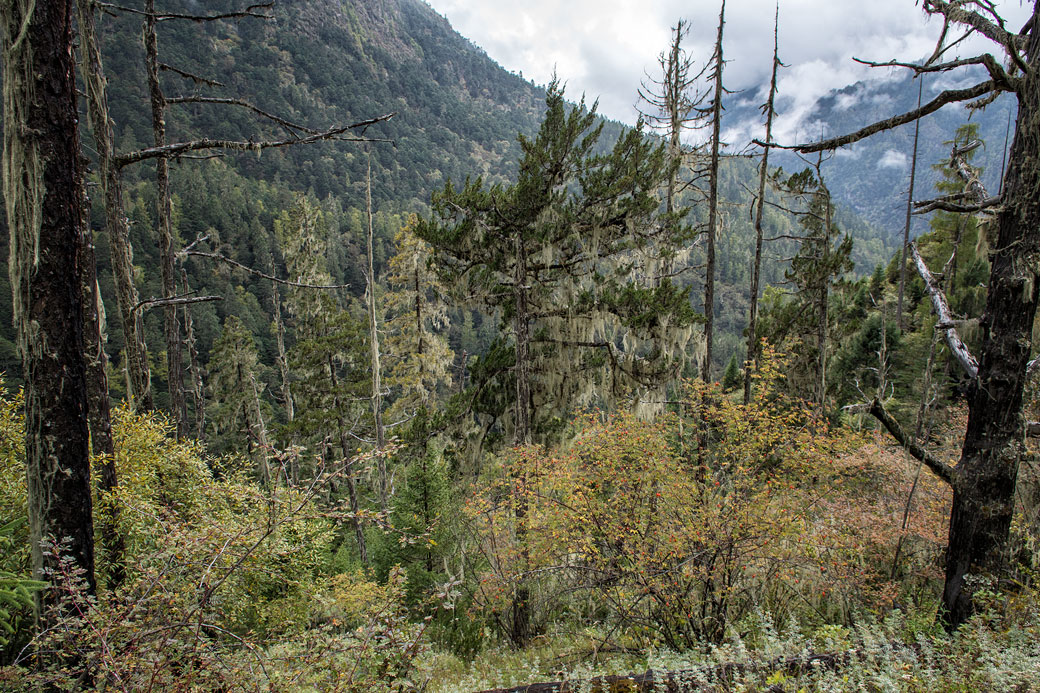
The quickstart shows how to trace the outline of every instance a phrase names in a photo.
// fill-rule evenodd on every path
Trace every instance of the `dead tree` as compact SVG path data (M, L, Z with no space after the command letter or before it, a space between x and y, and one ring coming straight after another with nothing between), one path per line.
M760 163L758 192L756 200L755 219L754 224L756 236L755 255L752 267L749 314L747 330L747 345L744 374L744 390L743 399L745 406L749 403L751 394L752 364L757 361L759 344L757 333L757 316L763 244L763 222L769 155L772 137L772 126L775 113L774 104L777 91L777 70L782 65L778 57L778 4L774 24L774 44L769 95L766 104L762 106L766 119L766 127L762 158Z
M700 376L704 382L710 382L713 344L716 249L715 245L718 231L719 199L719 172L721 141L722 100L726 92L723 83L723 70L725 63L723 55L723 39L725 19L725 0L722 0L714 52L710 64L709 78L713 85L710 105L702 112L709 117L712 129L711 146L708 174L709 181L708 216L706 235L706 250L704 314L705 353Z
M946 571L941 614L951 629L963 623L973 614L975 585L965 578L970 574L1006 575L1010 527L1014 510L1014 497L1025 429L1022 412L1023 392L1030 370L1031 340L1040 287L1040 159L1040 4L1034 3L1030 19L1018 33L1008 30L1002 17L987 3L962 4L943 0L923 0L924 12L944 19L943 34L932 57L922 65L894 62L883 64L905 66L919 74L951 71L969 65L983 65L988 78L968 88L946 90L919 108L870 125L848 135L796 147L804 153L838 148L923 117L950 103L982 99L987 104L1003 91L1018 98L1017 124L1000 198L988 198L976 179L969 182L962 196L926 206L957 211L978 211L992 207L996 229L991 250L991 265L986 304L980 323L982 333L980 357L976 360L941 313L946 299L934 281L929 282L923 260L916 263L925 280L947 340L970 381L968 399L969 417L958 465L952 468L916 446L909 451L953 486L954 498L949 531ZM1005 64L989 53L970 58L942 62L951 30L958 29L983 35L1000 48ZM894 434L896 430L882 417L883 409L877 401L871 410Z

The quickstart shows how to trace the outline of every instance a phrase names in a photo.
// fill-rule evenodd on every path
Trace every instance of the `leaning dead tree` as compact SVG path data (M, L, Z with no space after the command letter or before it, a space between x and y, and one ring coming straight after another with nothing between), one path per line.
M970 574L1006 575L1010 532L1019 464L1024 447L1023 391L1031 371L1032 333L1040 289L1040 129L1040 5L1034 2L1030 19L1016 34L990 4L923 0L924 12L943 18L943 31L934 53L922 66L892 61L883 65L907 67L918 74L950 72L973 64L985 68L988 78L970 87L943 91L929 102L913 110L873 124L845 136L794 147L805 153L838 148L928 115L949 103L977 100L981 107L1003 93L1014 95L1018 103L1017 123L1001 194L990 199L976 178L971 177L960 195L938 201L932 208L966 211L991 210L995 227L986 305L980 324L982 336L978 359L965 348L948 318L943 318L945 300L937 283L925 280L942 329L970 383L968 398L969 417L958 465L951 467L914 444L907 449L954 488L941 614L951 629L965 622L973 612L974 585L965 578ZM991 53L963 59L947 60L942 57L958 39L950 36L958 32L981 34L995 44L1000 60ZM898 426L876 401L870 410L899 438ZM918 272L925 276L927 268L914 252Z

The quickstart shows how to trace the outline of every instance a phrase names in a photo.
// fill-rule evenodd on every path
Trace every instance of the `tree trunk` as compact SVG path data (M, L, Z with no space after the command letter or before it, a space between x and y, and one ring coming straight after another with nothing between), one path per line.
M94 137L102 183L113 273L125 343L123 357L128 377L128 399L135 410L149 410L153 409L148 361L140 312L133 310L139 299L133 276L132 250L129 241L129 227L123 204L121 172L113 163L114 149L112 128L109 120L106 83L94 17L92 0L77 0L82 75L88 108L88 118Z
M705 355L702 367L701 377L704 382L710 382L711 375L713 343L714 293L716 254L715 244L718 228L718 208L719 164L722 106L724 91L722 80L724 64L722 40L724 28L725 0L721 4L713 64L714 91L712 106L712 144L709 174L709 197L708 224L706 244L706 270L704 304L704 313Z
M769 96L765 107L766 119L765 144L759 174L759 183L754 223L756 236L755 255L752 271L749 316L747 331L747 345L744 374L744 387L743 401L746 406L750 402L753 365L757 361L758 353L757 324L758 297L760 290L761 260L762 256L764 203L773 120L775 113L774 106L777 87L777 73L780 63L778 57L778 8L777 6L774 28L774 49Z
M1005 566L1019 462L1022 452L1022 402L1040 283L1038 254L1040 247L1040 107L1040 71L1036 68L1040 47L1040 7L1034 6L1026 53L1032 69L1021 77L1016 133L1011 148L996 241L991 254L991 270L986 306L981 325L983 335L977 382L969 395L969 419L957 472L950 526L943 608L951 628L964 623L973 611L973 586L964 582L968 573L990 572L1000 575Z
M367 214L367 303L369 322L370 361L372 372L372 391L371 402L376 439L377 463L379 479L380 509L385 513L388 507L388 483L385 457L381 453L385 445L385 436L382 415L382 402L379 341L376 308L376 285L374 271L373 248L373 223L371 189L371 152L367 152L366 204Z
M516 352L515 369L516 395L514 431L514 443L518 448L531 443L531 419L529 306L526 282L527 278L526 248L521 231L517 231L514 242L515 260L513 289L515 305L513 324ZM519 580L512 601L512 631L509 636L517 647L525 645L530 637L530 593L525 581ZM516 539L520 554L520 569L525 571L529 560L526 521L528 506L526 485L522 469L514 484L515 526Z
M174 259L171 198L169 178L169 162L167 157L158 157L156 161L158 220L159 233L160 271L163 298L173 298L176 294L176 280L174 270ZM171 411L176 424L177 438L184 438L188 433L187 409L184 390L180 332L175 305L168 303L163 306L165 339L167 355L168 383ZM156 25L157 21L154 15L154 0L148 0L144 38L154 141L156 148L166 145L165 107L166 102L159 80L159 68Z
M26 462L33 572L36 579L53 580L52 572L68 571L54 554L45 554L41 542L63 542L61 552L81 574L88 594L95 591L94 556L80 269L82 254L81 206L83 197L73 56L72 5L70 0L43 2L13 0L0 4L0 29L2 33L4 138L3 184L10 231L10 268L14 314L25 379ZM62 589L38 592L39 624L44 627L55 614L49 608L63 605Z
M903 328L903 310L906 274L907 256L912 216L914 190L915 186L920 124L920 118L915 123L914 140L912 154L911 168L906 211L900 269L900 277L897 310L897 327L901 332ZM919 93L917 107L921 107L923 92L923 76L918 76L919 84Z
M189 374L192 384L192 393L195 412L195 439L201 442L205 440L205 398L202 368L199 359L193 321L190 304L184 304L183 313L186 339L185 343L189 356ZM191 292L185 268L181 267L182 288L186 296Z

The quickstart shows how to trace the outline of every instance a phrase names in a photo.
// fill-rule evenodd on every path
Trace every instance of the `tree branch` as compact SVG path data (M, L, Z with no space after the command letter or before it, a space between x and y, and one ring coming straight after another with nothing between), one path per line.
M103 2L97 2L98 6L106 10L153 17L156 21L173 20L186 20L199 22L250 17L266 19L272 19L273 15L266 14L260 11L272 8L275 2L268 2L253 4L242 10L206 15L197 15L177 13L153 13L135 8Z
M195 103L225 105L238 106L251 111L282 126L290 131L299 131L314 135L320 134L320 131L297 124L263 110L245 100L236 98L210 97L197 95L166 98L166 104L184 104Z
M325 285L304 283L279 278L249 267L232 259L222 255L215 253L185 249L178 255L185 256L194 256L205 257L221 261L236 267L256 276L281 284L293 287L301 288L327 290L344 289L349 288L350 284Z
M956 473L955 469L932 455L926 450L907 436L899 424L887 411L879 399L875 398L870 404L869 413L878 420L904 449L930 469L934 474L951 486L955 486Z
M165 298L155 298L138 302L133 308L134 312L146 310L155 306L183 305L224 300L224 297L212 295L208 296L189 296L188 295Z
M161 70L172 72L180 76L193 81L199 84L203 84L214 87L225 87L223 83L200 76L161 62L158 65Z
M393 117L396 113L388 114L349 125L334 128L304 137L294 137L282 140L266 141L247 141L202 139L171 144L139 150L115 157L114 162L119 168L138 162L158 158L174 158L188 152L212 149L221 149L247 151L259 151L265 149L305 144L327 140L350 141L391 141L382 139L368 138L363 136L343 137L344 133L356 129L365 129L373 124L386 121Z
M914 262L919 274L924 282L931 299L933 307L938 319L935 327L944 331L946 341L951 351L970 379L975 380L978 375L978 363L974 356L970 353L957 333L954 324L954 320L945 296L925 263L918 250L916 244L912 242L909 247Z
M915 202L914 205L915 209L914 214L924 214L935 210L959 213L976 213L984 211L1000 205L1002 199L998 197L990 197L977 204L967 205L963 205L955 203L942 199L938 199Z
M978 98L993 91L1003 91L993 80L988 80L969 88L943 91L933 100L917 109L872 124L853 133L815 143L805 143L797 145L772 145L780 148L797 150L805 154L836 149L862 140L879 132L892 129L928 115L949 104ZM765 146L765 143L755 140L756 145Z

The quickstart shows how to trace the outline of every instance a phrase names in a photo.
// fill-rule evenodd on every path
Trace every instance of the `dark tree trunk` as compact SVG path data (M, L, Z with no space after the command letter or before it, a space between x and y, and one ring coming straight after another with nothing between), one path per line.
M25 416L29 509L34 577L52 579L48 572L60 570L57 557L41 551L41 541L66 541L61 550L81 572L88 592L95 591L93 535L80 265L82 258L81 204L83 200L72 45L72 3L68 0L37 2L10 0L0 5L3 37L4 112L4 191L11 235L10 268L15 319L25 378ZM44 626L51 606L61 606L63 595L60 590L46 590L38 595Z
M983 338L978 378L969 398L969 419L954 487L943 608L951 628L961 624L973 613L973 587L965 582L965 574L979 572L1001 574L1005 565L1019 461L1022 451L1022 402L1040 282L1038 273L1040 246L1040 109L1040 71L1036 68L1040 51L1040 9L1034 6L1033 29L1028 35L1027 54L1032 70L1021 78L1017 127L1009 158L996 241L991 254L991 270L986 306L982 321Z

